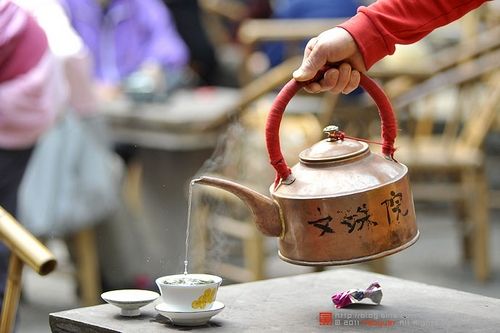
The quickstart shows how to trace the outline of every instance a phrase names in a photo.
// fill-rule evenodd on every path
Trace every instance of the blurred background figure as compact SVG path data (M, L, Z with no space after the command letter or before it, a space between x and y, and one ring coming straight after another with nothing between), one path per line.
M220 80L217 73L220 71L215 49L210 40L202 21L199 5L197 0L163 0L163 2L169 9L175 22L176 27L180 35L183 39L189 49L190 57L189 63L191 68L196 76L194 84L199 85L220 85Z
M71 257L68 257L66 267L74 267L77 286L82 304L94 304L98 295L94 296L88 291L94 283L88 273L83 280L84 272L98 267L97 261L83 260L84 254L88 257L94 254L96 249L92 227L110 216L116 210L121 192L122 169L121 160L112 151L104 118L97 108L97 100L94 88L92 57L79 36L73 29L63 8L58 0L12 0L19 6L31 13L46 34L50 51L55 61L54 72L60 83L55 92L61 103L54 105L54 112L59 115L57 120L38 142L31 157L20 187L18 197L18 208L19 220L36 236L48 242L50 247L60 241L65 241ZM56 253L61 264L65 255L60 251ZM110 203L101 206L105 209L96 208L96 203ZM112 199L106 200L104 196Z
M124 89L129 89L133 92L141 92L162 93L174 87L180 82L182 71L188 60L188 51L176 28L166 7L158 0L61 0L73 27L80 36L92 55L94 63L94 75L100 98L107 100L117 98Z
M98 99L98 107L106 108L115 105L127 104L131 101L140 103L161 102L174 90L187 84L190 78L188 65L189 53L185 43L178 33L170 12L161 0L58 0L65 10L71 25L80 37L90 53L94 64L93 79ZM133 203L121 198L120 206L116 213L99 226L97 233L97 248L100 253L99 260L103 289L113 289L117 286L108 262L118 263L115 256L118 247L122 242L123 224L134 219ZM116 143L115 150L127 165L127 175L122 185L126 188L132 179L141 182L142 164L137 145L126 143ZM135 183L134 190L140 187L139 183Z
M55 119L63 98L59 93L61 86L61 77L53 57L49 50L46 36L43 31L32 16L15 4L9 1L1 1L0 6L0 176L0 205L13 215L17 216L17 196L20 183L34 147L39 137L51 126ZM9 254L9 250L0 243L0 296L3 300Z
M96 90L99 98L102 102L106 102L120 99L125 93L134 99L141 101L147 101L157 98L163 97L170 91L181 85L185 68L188 61L188 51L185 44L177 32L168 10L159 0L60 0L68 16L72 26L79 35L90 52L94 63L94 74ZM120 144L115 147L117 153L128 163L136 151L134 146Z
M65 102L61 107L64 108L69 105L79 114L83 116L89 116L97 113L97 101L93 85L93 68L92 57L82 40L72 27L64 10L58 0L13 0L17 5L26 10L35 18L37 22L44 31L47 37L49 49L55 58L57 67L64 75L64 81L60 91L58 93Z

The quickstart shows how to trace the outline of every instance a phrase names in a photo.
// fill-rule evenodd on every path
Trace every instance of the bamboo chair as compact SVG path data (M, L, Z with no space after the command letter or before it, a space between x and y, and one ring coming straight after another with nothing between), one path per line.
M345 21L347 18L316 18L312 19L247 19L242 22L238 31L238 39L244 49L243 56L244 57L240 72L241 81L247 84L254 84L261 79L253 76L249 70L250 64L250 57L258 48L262 43L269 42L283 42L286 47L286 59L283 63L297 63L293 66L283 65L279 66L284 73L282 82L287 81L290 77L292 72L299 67L301 61L303 56L303 42ZM322 102L319 108L314 113L318 119L321 126L327 126L332 118L334 109L338 102L338 96L330 94L324 94L320 97ZM299 94L294 99L304 98L304 94Z
M21 283L23 264L28 265L40 275L46 275L53 271L56 267L57 262L53 254L12 217L10 214L0 207L0 238L7 246L11 251L11 255L8 268L8 274L7 283L2 306L2 310L0 324L0 332L5 333L12 332L17 310L21 289Z
M495 25L478 34L473 38L465 39L454 45L442 49L430 55L431 60L421 64L408 64L404 66L388 66L387 62L382 61L374 65L369 71L369 75L382 81L386 91L393 99L409 90L415 85L434 76L439 73L471 60L494 50L500 47L500 25Z
M407 165L410 171L415 200L450 201L457 205L460 219L464 220L462 226L464 259L472 259L476 280L485 281L490 273L488 242L489 230L489 217L488 188L485 172L485 158L482 145L498 114L500 102L500 50L496 50L484 54L476 59L454 66L415 86L394 100L395 109L400 113L399 118L404 131L397 139L396 159ZM452 95L444 103L448 110L444 118L439 118L439 112L445 91Z
M100 296L101 292L101 282L98 261L98 257L96 239L96 232L95 227L91 227L79 230L73 234L66 237L65 239L68 246L74 254L75 276L79 289L79 298L82 306L89 306L96 305L102 302Z

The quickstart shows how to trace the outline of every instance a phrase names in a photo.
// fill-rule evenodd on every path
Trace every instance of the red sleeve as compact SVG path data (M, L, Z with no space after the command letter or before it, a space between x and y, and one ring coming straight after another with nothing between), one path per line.
M438 27L445 25L461 17L479 6L487 0L434 0L430 1L418 0L379 0L367 7L360 7L357 14L351 19L340 25L353 36L364 58L366 69L387 55L394 53L396 44L410 44L419 40Z

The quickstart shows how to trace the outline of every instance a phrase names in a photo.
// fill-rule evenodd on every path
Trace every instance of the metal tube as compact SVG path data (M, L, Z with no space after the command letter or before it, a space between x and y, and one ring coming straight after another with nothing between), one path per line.
M51 272L55 269L57 262L53 254L27 230L20 224L6 211L0 207L0 238L12 252L16 256L23 262L29 266L40 275L45 275Z
M4 296L0 325L0 332L9 333L13 331L13 325L15 321L19 299L21 291L21 282L23 263L18 256L12 253L9 262L7 283Z

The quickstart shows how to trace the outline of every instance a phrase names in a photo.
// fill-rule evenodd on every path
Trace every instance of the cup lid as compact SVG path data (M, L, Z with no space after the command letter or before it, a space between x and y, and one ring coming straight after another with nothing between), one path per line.
M370 147L365 142L349 139L337 140L325 139L304 150L299 155L300 161L305 163L328 162L340 161L360 155L368 151Z

